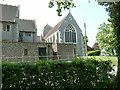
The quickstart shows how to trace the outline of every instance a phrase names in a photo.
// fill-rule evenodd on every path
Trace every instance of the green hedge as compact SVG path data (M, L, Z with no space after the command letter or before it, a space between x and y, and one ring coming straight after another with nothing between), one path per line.
M113 87L113 83L112 81L113 77L114 76L107 72L109 72L112 70L111 63L110 61L98 61L100 62L93 60L73 60L75 61L67 62L49 61L40 61L37 63L12 63L4 62L2 65L2 73L3 89L7 88L11 88L28 89L42 88L57 89L62 89L64 90L69 88L73 89L82 88L109 88Z
M90 51L88 52L88 56L99 56L100 54L100 50L95 50L97 51Z

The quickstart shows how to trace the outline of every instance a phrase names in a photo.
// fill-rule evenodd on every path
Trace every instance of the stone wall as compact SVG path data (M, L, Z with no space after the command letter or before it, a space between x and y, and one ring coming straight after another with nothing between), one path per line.
M65 29L68 24L74 25L73 26L75 29L77 35L76 36L76 55L79 56L84 56L84 51L83 46L84 48L83 39L82 31L74 18L71 14L70 12L67 17L67 19L66 17L64 21L59 28L60 33L61 33L60 37L61 43L66 43L65 40L65 36L64 32L65 34Z
M39 59L44 60L44 59L53 60L67 60L72 59L75 55L76 57L76 44L67 44L61 43L56 45L57 47L57 55L54 55L53 52L53 48L54 48L52 44L50 43L39 43L35 42L37 43L33 42L35 43L29 42L10 42L6 41L8 42L3 41L2 44L2 53L3 59L4 61L17 62L35 62L39 60ZM46 53L45 57L44 54L41 59L41 56L39 54L39 48L46 48ZM25 54L25 50L27 50L27 55Z
M66 60L71 59L75 56L76 56L76 44L69 44L60 43L56 45L58 46L57 47L58 53L57 53L59 57L59 59L63 60L62 59Z
M11 41L17 42L18 40L19 33L18 32L17 28L17 24L13 22L2 22L2 40ZM5 31L3 30L5 25L6 28L6 25L10 25L10 31Z
M50 56L52 53L52 44L50 43L37 43L33 42L35 43L29 42L2 42L2 53L3 59L8 61L19 62L23 61L28 62L34 62L38 60L39 60L39 48L41 47L46 48L46 56ZM27 50L27 55L24 55L25 51L26 48Z

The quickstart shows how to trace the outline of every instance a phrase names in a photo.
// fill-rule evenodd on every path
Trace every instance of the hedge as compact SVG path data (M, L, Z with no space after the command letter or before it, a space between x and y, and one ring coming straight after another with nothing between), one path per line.
M97 51L90 51L88 52L88 56L99 56L100 54L100 50L95 50Z
M112 88L114 84L113 83L113 74L112 76L109 72L112 70L111 63L110 61L98 61L100 62L93 60L74 60L70 62L46 61L40 61L36 63L12 63L4 62L2 65L2 73L3 89L11 88L24 89L34 89L38 88L47 89L62 89L64 90L70 88L70 89L85 88Z

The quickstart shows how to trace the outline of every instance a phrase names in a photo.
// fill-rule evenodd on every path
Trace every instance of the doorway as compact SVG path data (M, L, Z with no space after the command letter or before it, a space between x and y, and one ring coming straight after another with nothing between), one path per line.
M39 55L39 59L46 59L46 47L39 47L38 49Z

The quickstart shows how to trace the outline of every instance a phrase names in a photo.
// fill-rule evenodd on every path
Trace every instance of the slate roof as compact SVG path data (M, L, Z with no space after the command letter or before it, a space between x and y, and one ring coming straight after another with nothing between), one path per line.
M18 15L17 16L18 12L18 8L19 7L10 5L0 4L0 13L2 13L0 16L0 21L14 22L15 22L15 20Z
M46 34L45 38L49 37L51 35L57 31L67 16L65 17L56 25Z
M35 21L34 20L30 20L20 19L18 24L19 30L20 31L31 32L35 32L36 28Z

